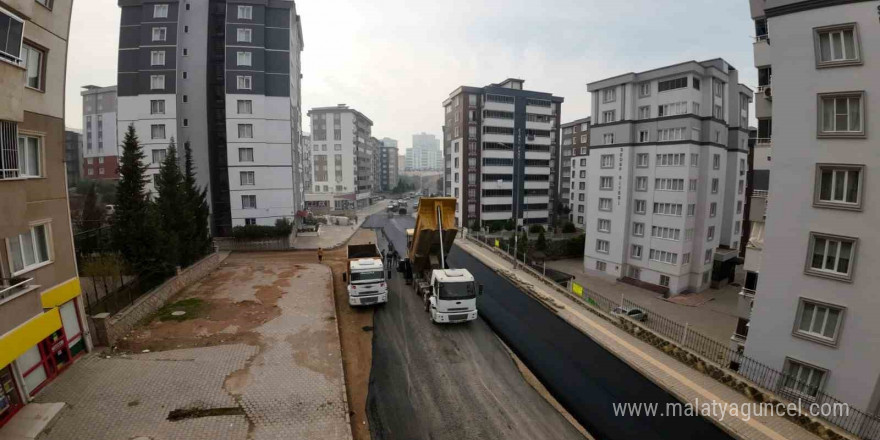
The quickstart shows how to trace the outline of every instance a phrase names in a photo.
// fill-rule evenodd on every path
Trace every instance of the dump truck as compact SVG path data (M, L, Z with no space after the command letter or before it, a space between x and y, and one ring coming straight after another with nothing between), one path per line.
M370 243L357 245L348 245L347 252L348 261L346 271L343 275L343 281L348 283L347 289L350 306L386 303L388 299L388 289L385 276L385 270L382 257L376 244Z
M482 287L468 270L449 268L445 257L450 251L456 235L455 215L456 199L451 197L440 197L430 198L422 197L418 206L415 228L407 230L407 256L401 265L406 280L413 285L415 293L421 297L433 323L451 323L475 320L478 315L476 299L478 294L482 294Z

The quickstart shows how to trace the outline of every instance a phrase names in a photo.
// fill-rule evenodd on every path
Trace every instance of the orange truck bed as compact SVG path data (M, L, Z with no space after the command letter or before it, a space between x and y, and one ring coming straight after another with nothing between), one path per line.
M407 255L412 265L413 273L421 273L435 265L439 266L441 248L447 255L458 232L455 222L455 211L457 199L450 197L422 197L419 202L415 226L411 237L408 237L408 246ZM443 234L442 244L440 238L440 226L442 226ZM438 223L438 207L440 211L440 217Z

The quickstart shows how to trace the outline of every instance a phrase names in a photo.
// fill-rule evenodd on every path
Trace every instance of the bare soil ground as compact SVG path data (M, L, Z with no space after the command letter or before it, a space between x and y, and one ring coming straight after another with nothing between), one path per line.
M157 316L128 334L117 346L117 350L126 352L155 351L239 343L260 345L260 336L252 330L280 315L280 310L276 303L281 296L283 287L288 287L291 278L300 276L298 264L318 262L315 250L306 251L246 253L247 259L228 259L223 265L232 265L234 270L210 275L169 300L168 305L188 299L199 299L203 302L193 315L181 320L160 320ZM365 410L372 359L373 308L353 308L348 305L346 285L341 279L346 265L346 246L324 251L324 263L332 270L334 298L341 344L343 365L352 432L355 440L370 440L370 432ZM253 261L277 262L282 261L292 263L291 269L273 275L277 278L271 283L259 286L256 296L258 301L236 301L227 297L218 297L215 293L219 285L250 281L261 275L262 267ZM376 233L370 230L358 230L348 243L355 244L376 243Z

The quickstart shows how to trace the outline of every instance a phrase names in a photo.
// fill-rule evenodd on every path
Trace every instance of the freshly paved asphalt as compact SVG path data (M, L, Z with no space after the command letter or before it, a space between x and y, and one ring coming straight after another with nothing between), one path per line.
M432 325L420 299L403 280L399 273L393 272L390 301L378 309L374 315L373 360L367 404L372 439L582 439L581 434L526 382L502 344L484 320L477 320L463 325ZM403 231L413 223L413 218L396 216L391 222L381 215L369 219L364 227L386 227L399 253L403 248ZM387 250L386 238L380 233L379 246Z
M372 373L368 403L374 438L566 438L577 434L563 435L543 428L536 434L523 428L535 428L555 418L550 409L538 408L537 395L504 388L528 386L510 376L509 361L498 355L488 327L493 329L542 382L553 395L596 439L731 439L726 433L701 417L632 415L622 416L615 415L612 403L657 403L659 414L677 400L479 261L457 247L449 255L449 266L468 269L486 289L478 301L479 319L467 325L443 327L431 326L410 286L405 286L396 272L391 284L394 293L388 305L376 314ZM413 225L414 218L396 216L389 221L383 214L369 218L364 227L383 228L399 253L405 248L404 229ZM537 417L548 420L521 420L520 417ZM504 418L513 423L503 426ZM522 409L535 408L523 414Z

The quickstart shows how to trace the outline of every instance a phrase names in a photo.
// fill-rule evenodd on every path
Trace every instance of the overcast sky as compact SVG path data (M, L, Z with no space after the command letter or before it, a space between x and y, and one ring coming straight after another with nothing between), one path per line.
M740 71L740 81L754 89L757 83L752 52L753 29L747 0L356 0L297 0L297 9L302 18L305 49L302 55L303 109L347 103L373 120L373 136L397 138L402 149L411 147L411 135L424 131L439 136L443 122L442 102L458 85L482 86L511 77L525 79L525 88L565 97L562 112L563 123L589 115L590 98L586 91L586 83L623 73L646 70L686 61L722 57ZM66 125L81 129L81 85L115 85L120 13L116 0L76 0L73 11L68 68ZM303 111L305 131L311 129Z

